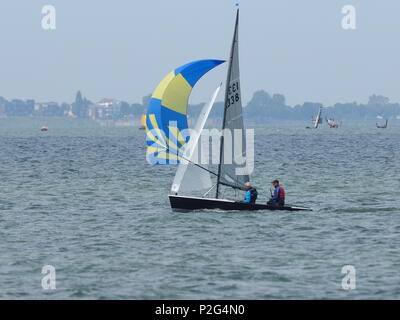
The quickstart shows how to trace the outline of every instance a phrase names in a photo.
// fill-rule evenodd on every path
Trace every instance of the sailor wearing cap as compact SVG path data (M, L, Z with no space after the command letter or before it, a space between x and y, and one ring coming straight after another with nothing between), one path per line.
M245 199L241 202L246 203L255 203L257 198L258 194L257 190L252 186L250 182L246 182L244 185L244 186L246 190Z
M281 187L278 180L275 180L271 182L274 187L274 193L272 197L268 203L269 204L281 207L283 207L285 203L285 191L283 187Z

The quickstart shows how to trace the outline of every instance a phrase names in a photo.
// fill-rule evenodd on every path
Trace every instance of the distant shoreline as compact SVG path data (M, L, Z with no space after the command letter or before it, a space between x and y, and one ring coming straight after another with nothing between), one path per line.
M290 106L286 104L285 96L281 94L270 94L262 89L254 93L252 98L243 108L243 112L246 122L263 123L271 121L297 121L310 122L322 106L322 119L334 119L340 122L365 121L400 120L400 103L391 103L389 98L379 95L371 95L367 104L360 104L356 102L346 103L337 103L332 106L325 106L321 103L315 102L305 102L301 105ZM91 119L95 121L121 121L137 123L145 112L150 95L143 97L142 102L130 104L124 101L110 98L105 98L97 102L93 102L87 99L78 90L74 103L38 102L30 100L13 99L9 101L0 96L0 119L7 117L30 117ZM223 102L219 101L212 108L209 119L222 119ZM188 111L188 120L197 118L204 103L202 104L189 104Z
M3 126L6 122L9 125L20 122L23 123L30 123L38 126L54 124L64 124L69 123L83 127L99 126L128 127L133 127L138 128L140 125L140 120L136 119L132 121L126 119L106 120L99 120L87 118L55 117L31 116L0 116L0 122ZM310 121L304 120L267 119L255 121L252 119L247 119L245 115L246 121L246 128L262 128L270 125L273 126L278 125L285 126L304 127L309 126ZM383 122L383 119L350 119L342 122L342 126L345 127L360 125L361 126L369 124L374 125L378 122ZM389 122L389 126L400 126L400 119L393 119ZM211 122L218 127L220 124L220 119L214 118L210 118ZM325 120L319 127L320 128L328 127Z

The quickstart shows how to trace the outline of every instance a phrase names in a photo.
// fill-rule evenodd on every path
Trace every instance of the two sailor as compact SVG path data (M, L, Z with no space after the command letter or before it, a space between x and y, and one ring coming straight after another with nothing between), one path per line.
M284 188L280 185L278 180L273 180L272 184L274 188L274 193L270 200L266 203L272 206L283 207L285 203L285 192ZM245 199L241 202L246 203L255 203L257 198L258 194L257 190L249 183L251 182L245 182L244 186L246 190Z

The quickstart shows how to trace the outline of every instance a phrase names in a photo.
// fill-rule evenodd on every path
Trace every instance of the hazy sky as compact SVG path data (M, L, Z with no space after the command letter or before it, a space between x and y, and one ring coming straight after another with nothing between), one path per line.
M0 95L9 98L33 98L39 101L72 101L78 88L89 99L96 101L104 97L112 97L134 102L141 101L142 96L153 91L160 80L173 69L189 61L208 58L226 59L229 53L234 21L235 1L227 0L83 0L0 0ZM389 96L392 101L400 101L400 84L398 80L400 69L400 0L362 0L242 0L240 4L240 57L243 101L248 102L255 90L263 89L271 93L283 93L290 105L310 101L321 102L328 105L336 102L367 101L369 95L375 93ZM191 102L195 103L207 100L218 83L225 80L226 63L208 74L199 82L192 95ZM56 30L46 31L41 28L42 6L52 4L56 9ZM341 25L343 5L354 5L357 15L357 30L344 30Z

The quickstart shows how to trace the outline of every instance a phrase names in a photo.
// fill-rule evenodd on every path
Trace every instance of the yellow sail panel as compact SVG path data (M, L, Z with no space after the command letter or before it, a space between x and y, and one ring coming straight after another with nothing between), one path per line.
M165 92L168 87L170 83L175 77L175 75L174 71L172 71L161 81L155 90L152 95L152 98L162 100L164 92Z
M158 153L157 158L164 159L173 160L177 161L175 160L181 160L181 156L177 155L178 154L169 153L165 151L161 151L163 152Z
M178 74L169 84L168 89L164 94L162 100L162 105L172 110L182 114L186 115L187 111L187 107L189 96L191 92L192 88L190 85L182 75Z

